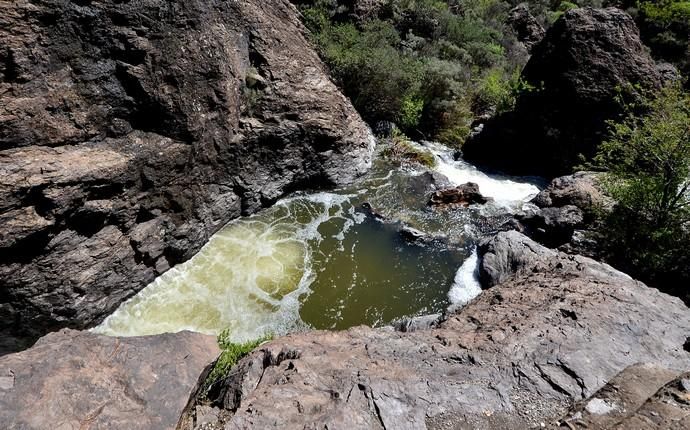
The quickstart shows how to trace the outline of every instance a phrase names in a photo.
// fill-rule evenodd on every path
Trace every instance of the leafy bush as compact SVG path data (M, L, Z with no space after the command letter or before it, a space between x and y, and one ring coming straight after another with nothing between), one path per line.
M229 373L233 366L257 347L273 337L269 335L253 341L239 344L230 342L229 337L229 332L225 329L218 337L218 343L221 350L221 353L209 375L208 375L202 388L202 392L206 393L211 386L216 382L228 376Z
M330 66L332 75L345 91L364 118L373 123L381 120L398 121L404 116L403 107L408 109L406 120L410 121L410 126L415 126L414 118L409 117L411 105L417 98L423 66L419 61L403 54L394 47L400 44L399 36L395 29L388 23L376 20L365 25L361 29L351 23L329 25L314 37L326 62Z
M319 0L308 2L304 1L300 7L322 57L330 69L333 77L366 121L372 125L381 120L396 122L407 135L435 138L452 136L454 140L467 132L472 119L465 116L471 106L457 106L472 100L478 84L490 70L505 70L498 74L509 75L517 67L521 67L524 59L518 55L508 55L513 45L506 43L504 24L510 4L500 0L469 0L464 2L431 0L389 0L381 13L363 20L352 16L351 1Z
M684 72L687 79L690 72L690 1L684 0L661 0L657 1L640 1L637 8L630 11L637 16L637 21L640 28L643 41L652 48L654 56L670 62L678 66L680 70Z
M690 300L690 97L678 88L667 88L646 106L649 113L641 118L631 114L621 122L612 124L611 138L601 146L595 160L598 165L608 171L608 179L605 183L606 190L618 201L616 207L605 219L600 232L611 261L629 273L665 290Z
M424 101L420 98L414 98L407 96L402 101L399 116L399 124L406 129L416 128L419 123L424 105Z

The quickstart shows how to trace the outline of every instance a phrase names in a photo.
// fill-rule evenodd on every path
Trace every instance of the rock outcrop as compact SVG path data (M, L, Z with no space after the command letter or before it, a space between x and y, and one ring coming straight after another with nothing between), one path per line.
M114 1L20 0L0 3L0 267L0 351L18 347L17 340L29 340L64 326L83 328L94 324L170 267L191 257L212 234L233 218L259 210L294 188L327 186L348 181L368 168L373 140L367 127L329 78L317 55L309 46L296 9L287 1L154 0L142 2Z
M532 47L542 40L545 34L545 30L537 20L530 12L528 3L522 3L510 10L507 23L511 26L517 38L517 40L524 44L526 49L531 52Z
M607 131L607 120L618 118L623 112L621 98L626 102L637 100L645 90L659 89L662 77L647 49L641 42L638 29L630 16L616 8L600 9L580 8L568 11L550 28L540 43L534 46L531 57L523 71L522 78L534 88L521 93L513 110L489 120L480 132L470 137L463 147L464 157L468 160L518 174L538 174L552 177L570 173L573 167L581 163L580 155L591 158Z
M612 209L614 203L612 199L604 194L600 181L602 174L594 172L578 172L574 174L556 178L531 201L539 209L516 216L522 226L521 230L540 243L553 248L561 247L568 252L590 256L596 255L596 246L586 240L586 230L596 222L597 213Z
M476 428L489 429L519 429L557 425L577 401L588 399L626 368L642 362L678 373L690 368L690 353L683 347L690 332L690 314L680 300L664 295L607 266L584 257L574 256L547 249L517 232L503 232L480 245L480 269L486 287L490 288L459 312L415 330L399 332L391 328L356 328L343 332L315 332L291 335L268 343L238 363L227 380L227 392L211 414L208 406L188 409L183 428L194 428L195 409L207 428L280 428L419 429Z
M354 0L352 7L352 13L358 20L363 21L370 19L376 18L381 12L387 4L386 0Z
M113 338L66 329L43 337L29 350L0 358L0 425L3 429L40 430L102 428L136 430L174 429L204 370L218 355L219 351L214 337L186 332L148 337L124 338Z

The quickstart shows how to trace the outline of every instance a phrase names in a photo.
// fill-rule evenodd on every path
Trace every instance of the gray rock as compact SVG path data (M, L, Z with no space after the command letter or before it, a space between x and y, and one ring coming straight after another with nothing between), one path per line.
M148 337L112 338L68 329L42 337L30 350L0 357L0 375L12 375L13 383L0 383L0 421L4 429L42 430L57 429L101 428L137 430L174 429L191 396L196 389L204 369L217 357L219 350L214 337L186 332Z
M574 174L556 178L530 202L540 209L523 213L516 216L519 222L517 230L524 232L537 241L549 247L559 247L563 250L571 253L592 256L598 256L600 250L598 245L588 233L588 229L595 225L598 215L612 209L614 205L613 200L604 193L601 183L603 175L593 172L578 172Z
M376 18L382 10L387 4L386 0L355 0L353 3L353 13L356 18L363 21Z
M403 332L390 328L371 329L364 326L341 332L314 332L295 334L267 343L241 361L227 382L232 406L219 421L226 429L267 428L278 425L282 428L419 429L473 428L492 429L521 429L554 425L576 402L590 397L623 370L641 361L676 371L690 367L690 356L682 347L690 327L690 314L681 301L649 288L610 267L586 258L564 254L544 247L515 232L505 232L487 241L480 249L484 270L491 273L492 286L466 307L429 328Z
M96 324L161 273L195 254L212 234L238 215L253 213L298 186L325 187L351 180L369 167L374 141L366 125L329 78L324 67L307 40L297 10L286 0L201 1L191 0L130 2L108 1L17 0L3 5L0 21L0 115L0 290L0 353L62 327L85 328Z
M561 427L582 428L599 430L608 429L676 429L687 428L690 403L684 402L680 389L685 374L676 370L671 370L648 363L629 366L609 381L590 398L577 403L560 421Z
M553 179L546 188L539 193L531 202L541 208L554 207L561 207L571 205L579 208L586 212L590 212L599 207L604 208L611 206L612 202L610 198L605 195L600 184L601 178L601 173L581 171L573 174L560 177Z

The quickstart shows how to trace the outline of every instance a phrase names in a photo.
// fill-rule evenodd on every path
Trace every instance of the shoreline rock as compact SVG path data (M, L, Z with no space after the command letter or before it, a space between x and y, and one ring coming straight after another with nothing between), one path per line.
M509 231L484 240L478 249L485 292L457 312L400 322L397 327L359 327L340 332L318 331L291 334L263 344L232 369L215 404L202 403L193 392L208 365L219 353L214 338L189 332L138 338L113 338L68 330L43 337L32 349L0 358L0 418L12 428L49 429L56 422L83 423L84 417L124 428L177 428L181 429L268 428L280 422L281 428L303 428L305 424L335 428L422 428L433 429L456 428L515 429L564 426L581 420L598 429L611 428L605 422L624 419L632 425L647 417L659 430L687 416L686 395L688 388L690 313L681 301L650 288L611 267L582 256L570 255L543 247L520 233ZM47 412L35 415L36 407Z
M163 430L174 429L191 396L198 387L199 379L207 367L218 355L219 351L215 337L190 332L144 337L114 338L66 329L41 338L30 350L0 357L0 420L4 429L25 429L29 430L67 428L106 428L136 430Z
M599 251L598 246L587 238L587 231L596 224L597 213L611 210L615 203L610 197L606 196L600 183L603 174L594 172L578 172L574 174L556 178L530 202L535 205L536 209L516 216L519 225L518 229L545 246L556 248L574 254L596 257Z

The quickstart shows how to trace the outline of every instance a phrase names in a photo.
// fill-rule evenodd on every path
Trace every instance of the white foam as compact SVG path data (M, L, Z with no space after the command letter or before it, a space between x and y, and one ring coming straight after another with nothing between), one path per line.
M492 198L499 204L511 205L528 201L537 195L540 190L538 186L526 180L520 180L497 175L488 175L470 164L462 160L454 160L448 148L432 143L424 144L434 155L437 162L435 170L447 177L453 185L460 185L469 182L478 183L481 194Z
M468 303L479 295L482 291L479 279L479 260L476 248L472 253L457 271L453 284L448 294L449 299L452 305L460 306Z
M335 218L344 219L342 231L336 233L334 237L344 237L344 233L356 222L343 211L349 197L330 193L318 193L283 200L263 214L234 221L214 236L195 257L165 273L126 303L94 330L99 333L120 336L136 336L188 330L215 335L228 328L231 341L245 341L269 333L282 334L302 325L299 316L299 296L308 291L314 277L311 266L311 241L320 242L319 225Z

